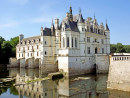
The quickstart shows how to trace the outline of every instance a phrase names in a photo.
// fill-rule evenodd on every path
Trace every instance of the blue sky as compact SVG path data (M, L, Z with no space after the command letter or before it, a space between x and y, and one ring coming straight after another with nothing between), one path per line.
M72 7L73 13L72 11L73 15L78 14L78 10L80 6L81 10L84 19L87 19L87 17L94 17L94 13L99 25L102 21L105 26L105 24L106 18L110 31L110 43L113 44L119 43L119 42L125 45L130 45L130 18L130 0L0 0L0 36L4 37L6 40L10 40L10 38L12 38L21 34L23 34L25 38L26 37L40 35L40 30L41 26L46 27L50 27L52 19L54 19L59 18L60 22L66 15L66 12L69 12L70 2Z

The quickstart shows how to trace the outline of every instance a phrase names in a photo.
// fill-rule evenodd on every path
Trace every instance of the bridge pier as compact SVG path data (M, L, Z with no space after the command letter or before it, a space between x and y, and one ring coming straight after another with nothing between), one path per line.
M28 59L28 68L34 68L34 59Z
M25 59L20 59L20 67L25 67Z

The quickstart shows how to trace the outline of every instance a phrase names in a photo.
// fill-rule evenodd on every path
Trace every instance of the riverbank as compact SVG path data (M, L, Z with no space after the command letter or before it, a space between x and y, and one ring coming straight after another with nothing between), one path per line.
M7 68L7 64L0 64L0 68Z

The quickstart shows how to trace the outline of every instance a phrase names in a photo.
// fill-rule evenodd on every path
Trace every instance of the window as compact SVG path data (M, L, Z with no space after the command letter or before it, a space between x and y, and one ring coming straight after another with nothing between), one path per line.
M23 47L23 51L25 51L25 47Z
M32 45L32 49L33 51L33 47Z
M46 42L45 40L45 44L46 46Z
M19 50L20 52L20 47Z
M28 49L29 51L29 47L28 45Z
M85 49L84 52L85 54Z
M28 56L29 58L29 54L28 52Z
M85 42L85 37L84 40Z
M87 47L87 54L90 54L90 47Z
M65 47L65 38L63 36L63 47Z
M19 56L20 58L20 53Z
M102 53L104 53L104 48L102 48Z
M101 38L101 43L104 44L103 38L102 40Z
M37 46L37 50L39 48L38 44Z
M84 28L82 28L82 31L84 31Z
M45 55L47 55L47 52L45 50Z
M73 46L73 36L72 38L72 48Z
M23 53L22 56L23 58Z
M67 37L67 47L69 47L69 37Z
M87 37L87 42L90 42L90 37Z
M87 30L89 33L89 26L87 26Z
M37 55L38 57L38 53L37 51Z
M75 47L77 47L77 38L75 38Z

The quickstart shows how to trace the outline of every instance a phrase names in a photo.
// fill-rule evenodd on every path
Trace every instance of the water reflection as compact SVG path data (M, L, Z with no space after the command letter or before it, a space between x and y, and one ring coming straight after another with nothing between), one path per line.
M14 91L16 92L17 90L19 98L25 98L23 97L32 98L118 98L116 97L124 98L128 98L130 95L130 93L126 92L123 92L115 90L107 91L107 82L106 84L107 78L107 74L103 75L91 75L77 76L68 78L64 77L63 79L52 81L53 80L48 80L40 81L26 85L22 85L16 86L15 87ZM45 74L41 75L40 72L40 70L36 69L19 69L13 68L15 69L8 69L9 71L9 75L15 77L16 77L15 83L18 83L36 78L46 77L47 75Z

